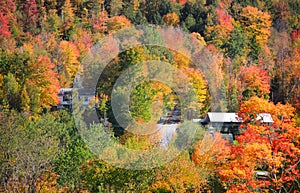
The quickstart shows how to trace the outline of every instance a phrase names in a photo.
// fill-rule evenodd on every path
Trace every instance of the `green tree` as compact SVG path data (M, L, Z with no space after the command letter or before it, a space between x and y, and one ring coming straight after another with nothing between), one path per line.
M242 30L240 26L239 26L237 22L236 24L233 31L230 34L229 40L224 44L223 49L225 49L226 52L225 53L229 58L233 59L237 56L243 56L245 51L244 52L244 48L246 45L245 38Z
M70 1L71 0L66 0L62 8L61 15L62 19L61 19L63 23L63 32L64 38L68 40L70 35L69 33L74 27L74 22L75 18L74 9Z
M183 7L180 11L181 18L180 19L181 21L185 21L187 18L192 16L193 17L195 21L195 25L189 27L190 32L197 32L204 36L205 27L207 18L207 10L204 3L203 2L199 0L194 0L196 1L189 1L186 3L185 3Z
M109 4L110 10L110 17L117 16L119 16L121 12L123 4L122 0L111 0Z
M19 94L20 90L20 86L17 81L14 75L10 73L9 73L5 76L4 77L4 90L5 96L4 101L7 101L9 105L9 108L13 109L20 110L20 96Z
M76 127L74 121L68 111L63 110L61 111L54 112L55 120L60 126L57 130L58 130L60 138L60 150L54 163L54 170L59 176L57 180L61 186L67 186L70 191L79 191L83 186L81 177L82 173L81 169L81 165L86 163L87 160L93 157L86 145L81 138L77 128Z
M4 188L10 192L25 192L32 193L40 191L43 186L43 178L47 179L51 176L46 175L52 172L52 163L56 159L59 149L59 138L57 130L59 126L54 117L49 114L44 115L33 120L30 120L30 115L23 114L22 115L12 111L7 114L1 113L0 120L1 118L0 130L1 134L0 137L1 141L0 148L1 149L0 162L1 167L0 174Z

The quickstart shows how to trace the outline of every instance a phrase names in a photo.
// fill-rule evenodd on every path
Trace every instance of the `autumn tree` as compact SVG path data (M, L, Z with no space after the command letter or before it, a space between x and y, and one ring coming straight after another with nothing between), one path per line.
M73 81L72 79L74 78L79 67L79 63L78 59L80 55L78 48L74 43L66 41L61 41L59 45L57 60L56 62L55 60L57 71L60 77L60 82L62 86L66 86L68 87Z
M243 134L237 137L238 144L230 146L230 154L225 155L226 164L217 164L219 168L219 174L223 182L225 182L228 192L247 191L251 192L256 191L274 191L279 192L285 189L291 192L299 188L296 181L299 179L299 167L298 169L300 151L299 146L299 129L295 127L294 112L294 108L289 105L285 105L279 104L275 105L265 99L254 96L242 104L240 110L239 114L243 119L244 122L241 127L247 129ZM272 125L262 122L263 119L259 117L259 113L270 113L274 121ZM264 175L260 177L258 171L263 171Z
M182 69L183 73L188 77L189 81L189 82L192 86L196 96L195 102L196 100L196 104L191 104L190 108L194 108L195 112L201 112L202 114L207 110L208 94L207 82L205 81L203 76L199 70L191 68L186 68ZM199 115L194 115L197 116Z
M170 26L177 26L179 23L179 19L178 15L174 12L173 13L169 13L169 14L163 16L163 20L165 25Z
M0 13L0 27L1 25L0 30L0 39L9 38L11 35L11 33L9 29L9 25L8 25L9 23L6 18L3 14L4 13Z
M234 27L232 23L233 22L233 18L226 12L222 3L220 3L218 8L215 9L208 13L208 22L206 26L206 34L209 41L208 42L213 44L217 46L219 49L223 47L223 44L227 41L229 37L229 33L234 29Z
M107 12L103 11L105 12L100 12L98 16L93 16L93 19L92 17L91 22L93 26L93 28L95 32L99 32L105 34L103 33L107 32L107 26L108 16Z
M125 28L130 27L131 23L124 15L120 15L122 16L115 16L111 18L108 19L107 24L108 33L112 33L112 32L120 30Z
M173 160L165 165L157 169L155 182L149 188L151 192L161 192L159 191L168 192L182 192L186 191L197 192L204 189L206 185L206 181L208 176L207 168L198 167L192 160L191 162L188 152L184 151L183 153Z
M257 96L266 98L270 97L268 95L270 92L270 77L267 70L262 70L256 66L242 67L244 66L240 67L239 79L241 82L241 88L240 93L241 91L244 98L245 99L247 99L253 96Z
M62 11L61 15L63 24L63 33L65 38L68 39L69 37L69 31L73 28L75 16L74 13L74 9L70 1L71 0L66 0L64 3L63 8L62 6Z
M209 191L220 191L224 192L224 188L222 186L220 182L218 182L219 178L216 176L218 169L218 164L222 165L222 164L226 163L226 160L230 152L230 149L228 145L228 141L223 139L220 133L215 132L213 136L209 133L203 129L203 133L200 138L196 138L197 134L195 136L195 145L192 146L193 148L191 152L192 153L191 158L196 165L200 172L199 174L206 180L206 186ZM206 188L200 188L201 191ZM209 184L212 183L213 185Z
M270 34L270 28L272 23L270 14L267 12L263 12L254 7L248 6L244 8L243 8L238 21L240 22L246 35L247 41L249 46L249 50L248 51L249 55L253 60L257 59L259 54L264 46L268 41Z
M38 19L40 14L37 4L35 0L26 0L23 6L23 25L24 31L28 31L34 33L36 33L38 23Z
M1 9L0 7L0 12L3 13L4 16L8 18L7 19L11 22L12 22L16 19L15 18L14 14L16 10L16 3L12 0L2 0L0 1Z
M71 36L71 40L73 41L80 51L80 52L82 56L86 54L90 49L92 47L93 43L92 37L90 33L82 29L78 29L78 32L75 34Z
M1 135L1 143L0 148L2 153L0 157L0 162L1 168L0 172L1 180L1 191L18 192L39 192L47 182L50 176L48 174L53 170L51 163L54 161L59 150L59 143L58 128L61 126L55 122L55 118L48 114L36 119L35 121L29 119L30 115L23 114L23 115L12 112L8 114L1 113L0 117L1 121L0 127Z
M41 56L30 66L31 72L31 74L28 81L27 80L27 84L33 87L33 86L39 89L40 99L41 106L56 106L58 103L58 98L57 94L59 89L58 75L55 71L55 66L50 60L47 56Z
M16 15L14 14L16 11L16 3L12 0L1 0L0 3L0 38L7 38L11 36L11 34L12 30L16 27L17 19Z
M57 36L55 37L60 37L62 32L60 28L62 27L62 21L60 17L58 15L57 10L53 9L49 10L49 11L47 15L47 19L44 25L45 25L45 29L46 31L52 33L50 34Z

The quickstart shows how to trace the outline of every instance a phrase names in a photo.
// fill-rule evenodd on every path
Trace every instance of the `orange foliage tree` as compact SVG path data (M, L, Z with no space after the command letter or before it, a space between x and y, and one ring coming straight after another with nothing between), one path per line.
M58 77L54 69L56 67L55 66L50 60L47 56L40 56L37 60L37 61L32 64L31 63L30 69L31 67L31 74L28 81L28 84L35 87L39 89L40 93L40 101L43 107L44 106L57 105L58 103L58 98L57 94L59 89L59 84Z
M80 51L81 55L85 55L90 49L93 44L93 43L92 39L91 34L86 31L82 29L79 29L77 33L72 36L71 38L76 45Z
M299 164L300 148L300 129L295 127L295 121L293 118L295 109L290 105L274 104L264 99L255 96L244 102L241 106L239 114L244 120L242 127L247 129L242 135L236 137L238 144L230 146L230 154L226 154L227 158L226 164L217 164L219 170L218 174L220 175L221 179L226 185L228 192L279 192L285 190L289 192L299 189L297 182L300 176ZM271 113L274 122L271 126L262 122L257 117L259 113L266 113ZM261 177L259 172L264 174Z
M131 23L130 20L127 19L126 16L122 15L120 16L115 16L111 18L108 19L107 24L108 33L112 33L112 32L120 30L124 28L130 27Z
M107 24L108 16L107 12L103 11L105 12L100 12L99 16L94 16L91 20L91 22L93 26L94 31L97 31L102 33L106 32L107 28Z
M256 66L251 66L247 67L241 66L239 71L240 87L240 91L241 91L244 98L247 99L255 95L256 96L263 97L267 98L270 91L270 77L267 70L263 70Z

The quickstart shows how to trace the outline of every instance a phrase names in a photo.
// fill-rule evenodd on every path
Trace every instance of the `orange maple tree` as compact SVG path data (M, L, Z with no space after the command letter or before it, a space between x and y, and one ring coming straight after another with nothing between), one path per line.
M270 90L270 77L267 70L263 70L256 66L248 66L250 67L241 66L239 72L239 77L240 81L241 91L246 99L252 96L256 95L261 97L265 97L269 94Z
M112 17L107 20L107 25L108 33L112 33L119 30L130 27L131 25L131 23L129 19L127 19L127 17L123 15L119 16L116 16Z
M47 56L40 56L35 63L31 64L31 73L30 77L28 81L28 84L38 88L40 92L40 96L41 104L44 106L57 105L59 101L58 98L57 94L59 89L59 84L58 77L54 69L55 66L50 60Z
M285 190L290 192L299 188L297 182L300 176L299 164L300 148L300 128L295 126L294 114L295 110L291 105L275 104L264 99L255 96L244 102L241 106L239 115L243 118L244 122L241 127L247 130L241 135L236 137L238 144L230 146L230 153L225 156L229 156L225 164L216 163L218 167L218 173L225 184L228 192L269 192L267 191L279 192ZM257 118L258 113L270 113L274 121L272 125L266 124ZM259 177L259 172L264 174Z

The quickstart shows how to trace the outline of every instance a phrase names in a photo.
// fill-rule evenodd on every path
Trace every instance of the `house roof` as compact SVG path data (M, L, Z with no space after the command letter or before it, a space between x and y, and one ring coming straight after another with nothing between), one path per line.
M232 113L214 112L209 112L206 117L206 121L211 122L219 123L230 122L235 123L239 123L243 122L243 119L240 117L239 117L237 113ZM261 120L262 123L272 123L274 122L272 118L271 114L267 113L259 113L256 119L257 121Z
M64 95L64 93L68 93L72 92L72 88L60 88L59 91L58 95Z
M226 122L233 122L240 123L242 122L242 118L238 117L238 114L236 113L230 113L214 112L210 112L207 114L207 118L208 118L210 122L221 122L219 123Z
M96 90L95 89L87 88L79 88L75 90L78 90L79 95L86 95L95 96Z
M70 93L74 91L74 90L78 90L77 91L80 96L84 95L89 96L95 96L95 91L96 93L95 89L89 88L80 88L76 89L70 88L60 88L58 95L64 95L64 93Z
M259 120L261 120L262 123L273 123L274 122L272 118L271 114L267 113L260 113L256 118L257 122Z

